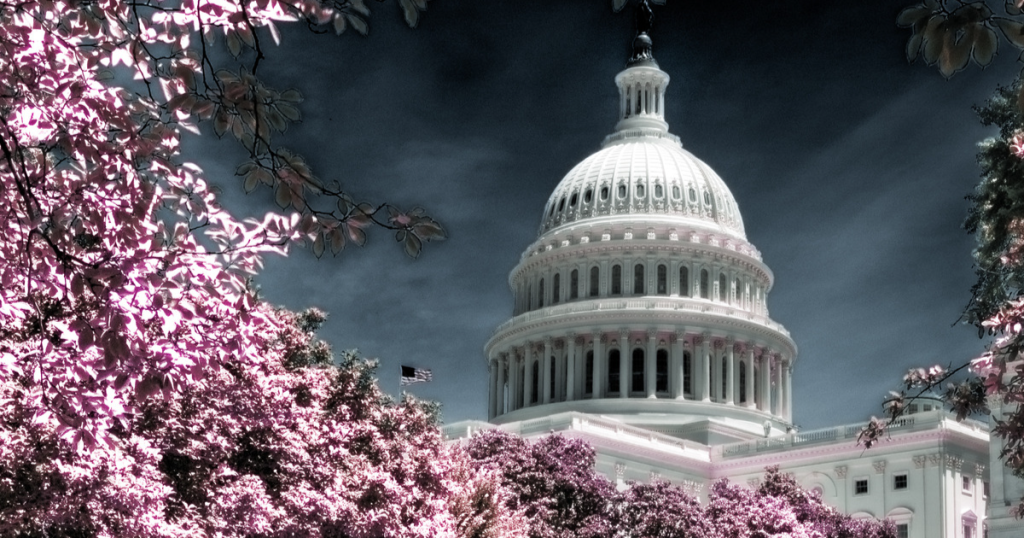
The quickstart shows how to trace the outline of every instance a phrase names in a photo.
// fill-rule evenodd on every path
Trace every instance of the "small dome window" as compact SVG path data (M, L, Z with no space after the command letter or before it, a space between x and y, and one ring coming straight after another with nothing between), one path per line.
M689 198L691 202L695 202L696 200L696 190L691 187L689 190Z
M560 211L560 212L564 210L565 202L565 198L563 197L560 201L558 207L558 211Z
M709 192L705 191L704 194L704 202L707 206L711 204L711 197Z
M607 186L601 188L601 200L607 200L609 195L609 190Z
M554 203L552 203L549 210L548 215L549 217L553 215L556 207Z
M680 190L678 186L673 186L672 191L672 196L675 200L676 199L680 198L681 192L680 194Z
M578 199L577 193L573 193L570 199L570 207L575 207Z
M585 192L584 197L584 203L588 203L587 204L591 203L592 199L592 190L588 188Z
M637 197L641 198L644 197L645 191L645 189L643 185L637 185L636 187L636 191Z
M621 198L625 198L626 196L626 186L624 185L619 185L618 192L618 197Z
M655 186L655 197L660 198L663 196L663 187L659 184Z

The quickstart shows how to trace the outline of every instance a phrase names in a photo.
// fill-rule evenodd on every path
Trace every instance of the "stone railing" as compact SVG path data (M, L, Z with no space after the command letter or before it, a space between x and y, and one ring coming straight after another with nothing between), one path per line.
M776 452L798 447L828 444L838 441L854 443L866 424L852 424L788 434L780 436L715 446L710 448L712 459L728 459L762 453ZM987 435L989 425L973 420L956 421L944 411L929 411L902 417L887 427L887 431L899 433L930 430L938 428L955 430L974 435Z

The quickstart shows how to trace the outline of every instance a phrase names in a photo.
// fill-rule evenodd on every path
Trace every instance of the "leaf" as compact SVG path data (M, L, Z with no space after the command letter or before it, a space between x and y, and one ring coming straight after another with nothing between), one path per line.
M404 14L405 21L409 27L415 28L418 23L419 10L412 0L401 0L401 4Z
M947 32L946 17L943 15L937 15L930 19L924 33L924 43L925 61L929 64L934 64L939 58L943 51L945 36Z
M612 0L612 5L613 11L618 12L622 10L625 5L627 0Z
M418 236L427 241L438 240L444 240L447 236L442 227L432 220L429 220L417 223L413 226L412 231Z
M230 118L227 112L222 107L218 107L217 110L214 121L214 126L215 132L220 138L224 135L230 125Z
M282 102L278 102L276 105L279 112L286 118L291 121L296 122L301 120L301 113L298 108L286 103Z
M230 31L226 37L229 50L233 57L237 58L241 52L242 43L236 33Z
M912 62L915 61L922 46L923 40L923 33L917 32L912 35L907 44L906 53L908 62Z
M992 60L995 55L998 44L997 36L994 30L984 25L976 32L973 53L973 58L976 63L983 67L988 65Z
M962 39L958 42L954 42L954 37L951 33L947 33L945 43L940 58L939 67L940 71L945 77L949 77L966 66L969 60L971 51L971 41L966 38Z
M365 36L368 34L368 26L365 20L354 14L346 13L345 16L348 21L356 31Z
M336 34L336 35L340 35L344 32L346 28L346 24L345 17L341 14L337 14L333 20L333 24Z
M350 4L351 8L364 15L369 16L370 12L369 8L365 4L364 0L350 0Z
M1021 87L1018 91L1017 100L1017 107L1018 111L1024 112L1024 85L1021 85Z
M282 100L291 103L300 103L304 100L301 93L297 90L293 89L288 89L281 93L280 98Z
M313 243L313 253L317 258L321 258L324 253L325 249L325 241L323 233L317 233Z
M348 233L349 237L352 241L354 243L359 246L363 246L365 244L366 238L365 232L360 228L356 226L346 226Z
M334 229L327 233L327 238L330 242L331 250L334 255L336 255L344 249L345 245L345 235L338 229Z
M244 189L247 194L252 192L256 187L259 183L259 178L255 172L253 172L246 175L244 183Z
M914 5L906 8L899 13L897 20L897 24L902 27L910 27L915 25L920 19L930 16L933 12L932 8L922 5Z
M995 20L1003 34L1010 43L1019 48L1024 48L1024 35L1022 35L1022 30L1024 30L1024 24L1009 19L997 18Z
M275 200L278 205L282 208L287 207L291 202L291 192L287 185L283 183L279 183L276 190L275 195Z
M1020 0L1006 0L1004 7L1006 12L1011 15L1020 15L1021 13L1020 5Z
M418 258L422 248L422 243L418 237L414 234L406 234L404 242L404 249L407 255L413 258Z

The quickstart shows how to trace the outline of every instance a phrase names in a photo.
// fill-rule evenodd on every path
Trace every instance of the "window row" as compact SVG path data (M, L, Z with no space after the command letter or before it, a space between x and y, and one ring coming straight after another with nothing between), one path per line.
M645 263L636 263L630 268L618 262L610 266L610 279L606 286L602 286L602 266L592 265L582 282L579 268L568 271L568 282L563 284L563 273L557 272L550 277L550 291L547 277L538 277L535 288L531 281L517 291L516 314L537 309L567 301L604 297L651 295L693 297L719 301L750 310L762 303L762 288L740 277L730 277L725 271L718 271L717 279L712 277L712 270L702 268L691 277L690 267L683 265L669 279L669 265L662 263L655 266L653 275L648 275L648 269Z
M596 194L601 202L608 201L612 191L609 185L601 186L597 194L591 186L581 192L577 191L560 198L557 203L552 202L546 215L550 218L567 210L572 211L579 206L592 204ZM627 199L629 188L626 183L619 183L616 188L616 200L621 201ZM633 186L633 193L636 198L643 199L647 193L647 188L644 183L638 183ZM655 199L661 199L665 197L665 189L660 183L656 183L653 188L653 195ZM693 187L689 187L686 192L690 203L698 202L698 191ZM670 190L672 199L678 201L682 196L682 191L678 185L673 185ZM711 207L713 199L709 191L702 190L702 198L705 206Z

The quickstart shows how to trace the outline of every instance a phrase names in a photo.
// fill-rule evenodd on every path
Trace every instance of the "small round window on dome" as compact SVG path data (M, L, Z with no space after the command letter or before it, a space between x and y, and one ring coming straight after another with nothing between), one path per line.
M663 195L663 188L660 184L655 186L655 196L660 199Z
M645 193L645 189L643 185L637 185L636 187L636 191L637 197L641 198L643 197Z
M673 198L676 199L680 198L680 190L678 186L673 186L672 193Z
M570 199L570 207L575 207L578 199L577 194L578 193L573 193Z
M689 198L691 202L695 202L696 200L696 190L691 187L689 190Z
M584 197L584 203L591 203L592 199L592 190L588 188L585 192Z
M602 187L601 192L601 199L603 200L607 200L609 195L609 191L608 187Z
M704 192L704 202L707 206L711 204L711 197L709 192Z
M563 197L559 202L558 209L559 211L563 211L564 210L565 202L565 198Z
M625 198L626 196L626 186L624 185L620 185L618 189L618 197L621 198Z

